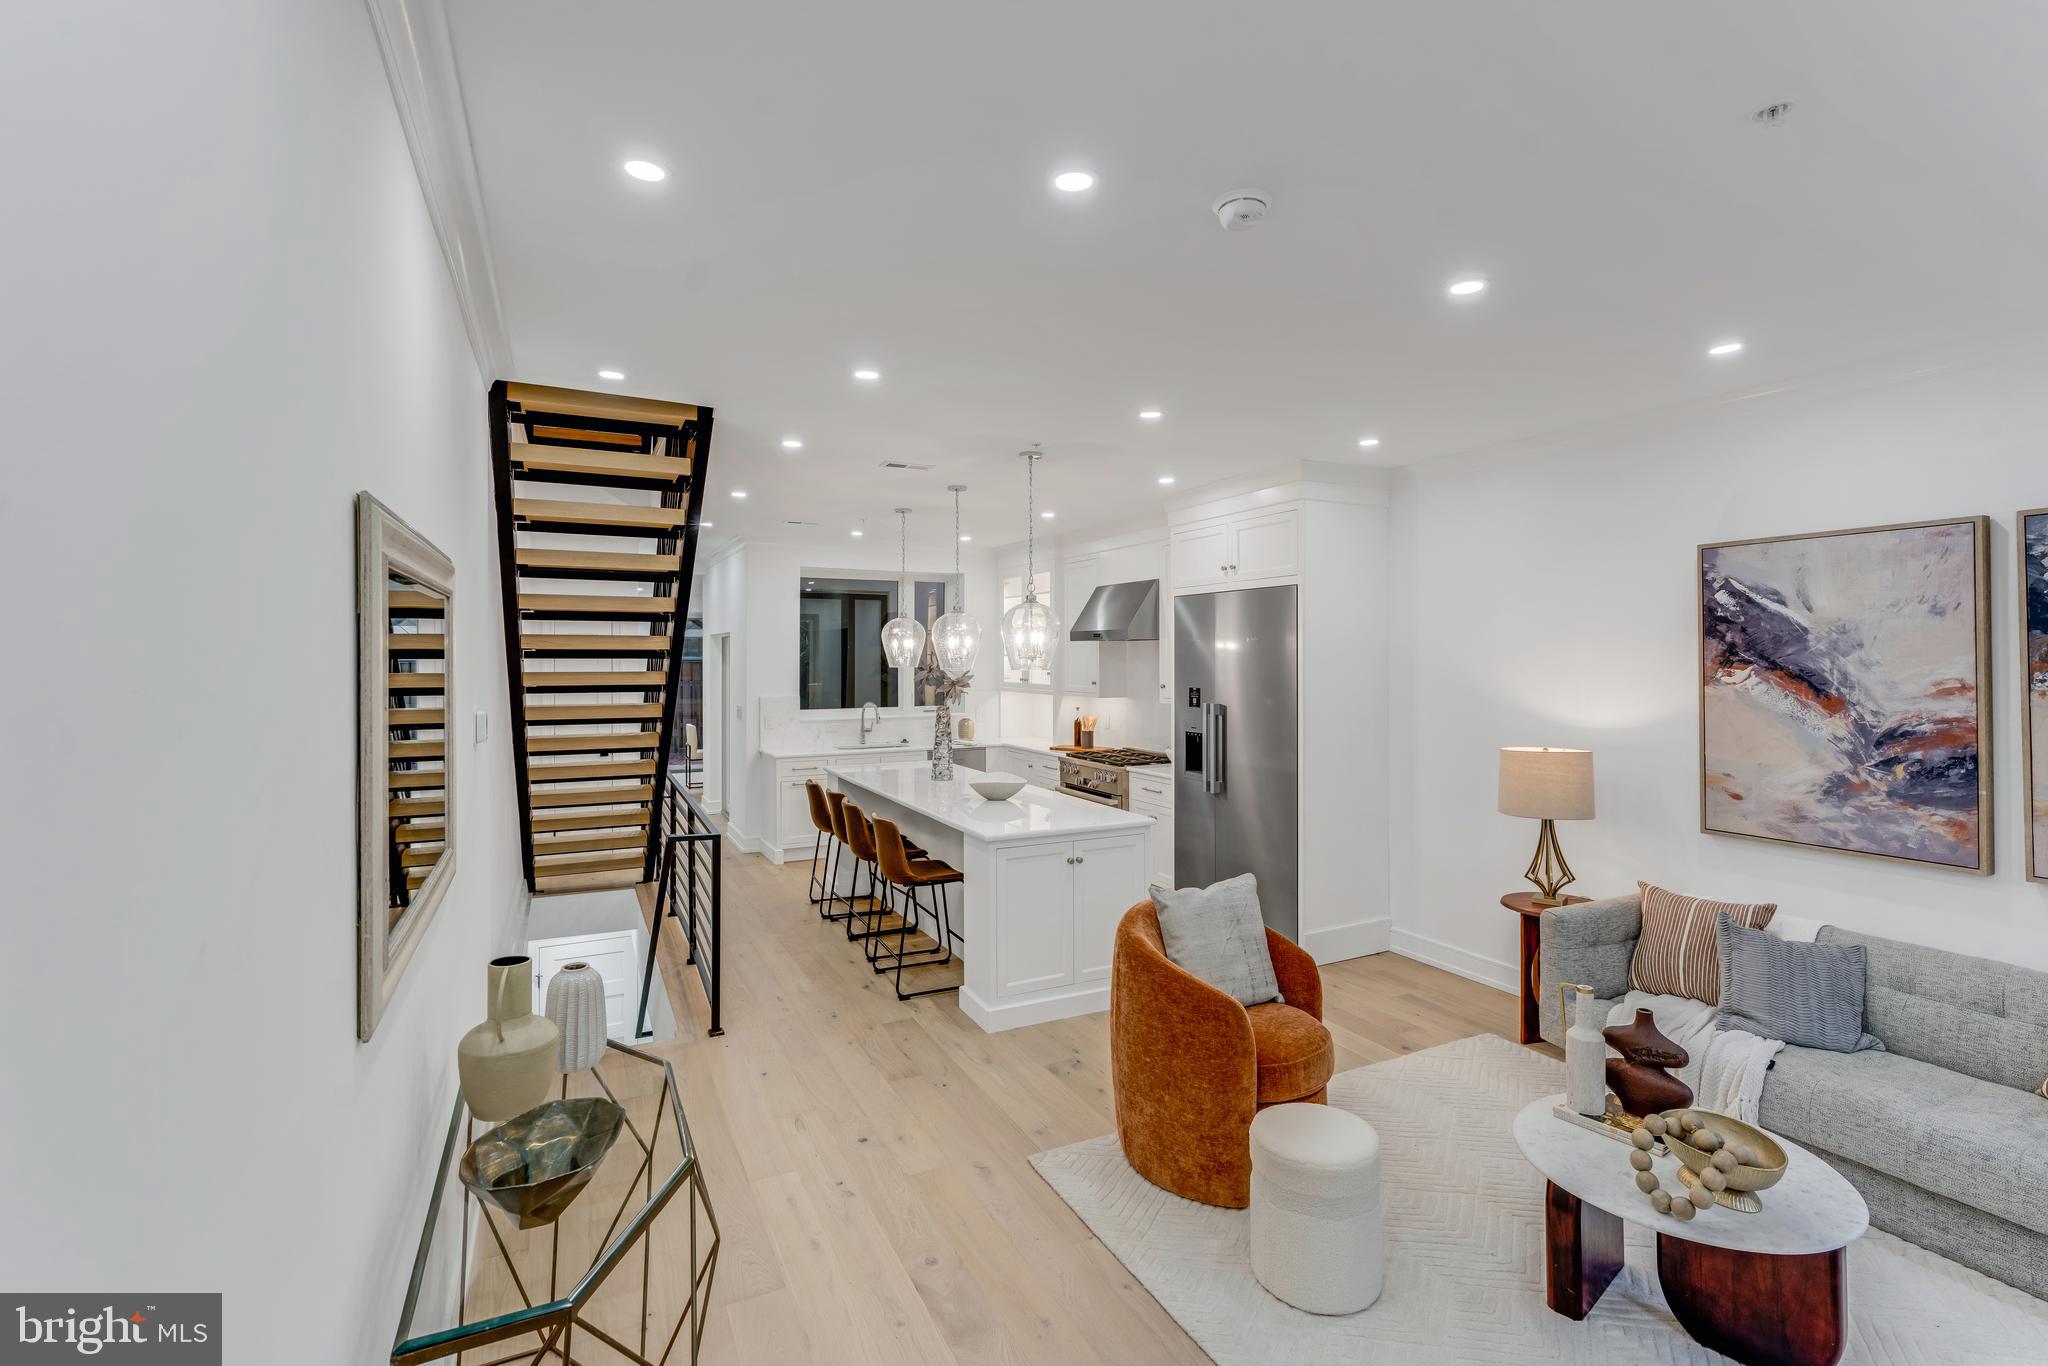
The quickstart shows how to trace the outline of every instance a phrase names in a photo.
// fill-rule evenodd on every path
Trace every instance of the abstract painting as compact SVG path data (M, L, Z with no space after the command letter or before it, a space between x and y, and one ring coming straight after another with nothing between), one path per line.
M1988 873L1992 870L1989 728L1988 519L1980 517L1701 546L1698 560L1702 665L1701 724L1702 830Z
M2026 801L2029 836L2027 875L2031 880L2048 882L2048 508L2018 513L2017 534L2021 557L2022 638L2024 645L2023 741L2027 764Z

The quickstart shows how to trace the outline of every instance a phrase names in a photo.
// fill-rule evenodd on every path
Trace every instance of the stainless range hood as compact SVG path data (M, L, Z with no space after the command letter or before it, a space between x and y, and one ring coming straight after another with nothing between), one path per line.
M1073 619L1069 639L1075 641L1135 641L1159 639L1158 579L1104 585L1097 588Z

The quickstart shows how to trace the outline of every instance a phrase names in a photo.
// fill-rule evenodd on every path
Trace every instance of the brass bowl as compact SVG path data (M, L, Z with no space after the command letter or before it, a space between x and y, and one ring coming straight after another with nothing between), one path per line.
M1739 1165L1725 1174L1727 1189L1740 1192L1756 1192L1770 1188L1782 1178L1787 1168L1788 1156L1781 1143L1764 1131L1731 1117L1695 1108L1691 1112L1699 1117L1726 1142L1740 1143L1752 1147L1763 1161L1760 1165ZM1684 1111L1672 1110L1663 1114L1668 1126L1663 1141L1686 1167L1696 1174L1711 1166L1712 1154L1694 1147L1677 1135L1676 1116Z
M460 1180L476 1196L515 1217L521 1230L541 1226L557 1220L582 1190L617 1139L624 1119L624 1109L608 1099L581 1098L549 1101L496 1126L472 1143L462 1156L458 1170Z

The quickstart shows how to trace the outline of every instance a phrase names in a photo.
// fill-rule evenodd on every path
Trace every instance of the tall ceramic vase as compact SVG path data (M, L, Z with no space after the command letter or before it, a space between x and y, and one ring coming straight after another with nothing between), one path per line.
M604 979L598 970L581 962L566 965L549 980L546 998L546 1014L561 1033L556 1068L565 1074L583 1071L599 1063L607 1047L607 1023Z
M532 959L521 954L493 959L487 969L487 1019L466 1034L458 1047L458 1068L463 1093L471 1113L478 1119L497 1124L544 1102L555 1081L559 1032L552 1020L533 1014Z
M1607 1091L1605 1077L1606 1046L1597 1018L1599 1002L1592 991L1574 984L1563 988L1575 998L1572 1016L1565 1040L1566 1104L1576 1114L1598 1116L1605 1112Z
M931 775L934 781L949 782L953 776L951 710L942 685L937 702L934 738L931 755Z

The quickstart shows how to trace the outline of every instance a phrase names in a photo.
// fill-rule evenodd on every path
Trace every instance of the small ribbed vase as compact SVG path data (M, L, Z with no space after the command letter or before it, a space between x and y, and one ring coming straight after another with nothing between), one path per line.
M510 1119L543 1102L554 1085L558 1030L552 1022L533 1013L532 959L523 955L494 958L488 967L486 1020L472 1029L458 1045L458 1070L468 1110L478 1119L492 1123Z
M600 1061L607 1045L607 1025L604 981L600 972L586 963L567 964L550 979L546 997L546 1015L560 1031L558 1070L564 1074L584 1071Z

